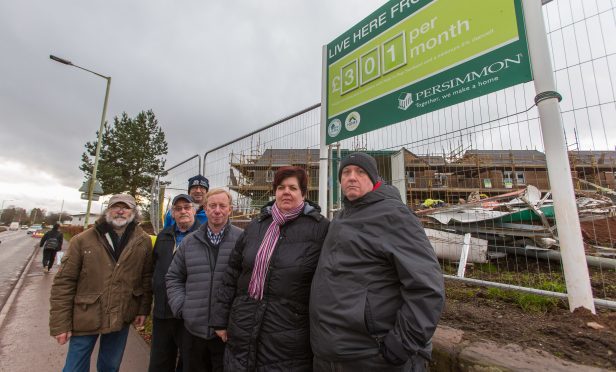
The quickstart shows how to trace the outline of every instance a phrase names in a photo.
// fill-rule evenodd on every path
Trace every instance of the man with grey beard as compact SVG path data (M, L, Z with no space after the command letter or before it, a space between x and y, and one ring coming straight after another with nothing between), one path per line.
M62 259L60 268L54 279L50 300L50 333L61 346L69 341L69 346L64 371L89 371L90 355L100 335L100 347L96 366L99 371L119 371L131 321L138 326L142 326L150 312L152 299L152 246L150 237L138 226L139 216L135 200L131 195L119 194L111 197L104 215L95 222L95 226L71 238L68 252Z

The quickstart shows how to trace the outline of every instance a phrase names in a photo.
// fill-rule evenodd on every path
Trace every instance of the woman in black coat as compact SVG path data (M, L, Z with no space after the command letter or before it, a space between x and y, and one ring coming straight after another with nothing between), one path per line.
M329 223L320 213L320 207L305 199L307 192L307 176L305 171L298 167L283 167L276 172L273 185L276 199L262 208L260 216L251 222L239 239L233 252L213 309L211 324L226 344L224 362L226 371L312 371L312 354L310 347L308 307L311 283Z

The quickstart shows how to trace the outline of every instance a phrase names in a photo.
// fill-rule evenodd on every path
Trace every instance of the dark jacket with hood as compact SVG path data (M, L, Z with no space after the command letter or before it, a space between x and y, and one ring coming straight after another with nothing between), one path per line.
M53 250L58 251L62 250L63 241L63 235L59 230L59 229L54 227L49 231L44 234L39 244L40 247L43 247L48 239L52 238L56 238L58 242L58 243L57 247Z
M320 213L320 208L307 200L304 209L298 218L283 225L280 231L280 237L271 257L265 281L262 301L255 300L247 294L258 250L272 220L271 210L273 201L263 208L259 217L250 223L234 249L217 298L211 324L217 329L226 329L228 337L225 355L225 371L312 371L312 353L310 347L308 309L310 286L329 223Z
M212 305L236 241L243 230L230 224L225 227L223 239L219 244L217 256L215 258L215 249L207 236L207 223L201 225L198 230L184 238L177 249L166 277L168 302L175 317L183 319L186 330L195 336L205 339L211 339L217 337L209 325L212 314Z
M391 185L382 185L377 189L352 202L345 198L344 208L331 223L312 285L310 304L310 327L311 345L316 356L327 361L344 361L373 357L380 353L391 363L393 358L399 364L418 354L429 360L431 352L431 338L436 328L444 303L444 289L442 273L433 249L418 219L400 199L399 191Z
M163 229L158 235L153 250L153 263L154 267L153 278L153 286L154 301L153 316L159 319L164 319L175 318L168 303L166 280L165 278L172 261L176 247L175 236L176 225L173 224ZM196 219L193 225L186 233L191 233L199 228L200 224Z
M149 315L151 310L152 259L151 254L152 246L150 237L134 221L128 225L122 237L122 251L116 259L105 232L111 229L104 216L96 221L95 227L86 230L71 239L67 253L61 260L61 266L54 278L50 299L50 335L55 336L72 330L73 336L100 334L104 334L121 330L126 325L134 320L137 315Z

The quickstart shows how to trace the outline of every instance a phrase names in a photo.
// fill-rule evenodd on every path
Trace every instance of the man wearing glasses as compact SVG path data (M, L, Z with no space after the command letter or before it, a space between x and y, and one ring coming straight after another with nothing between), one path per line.
M216 295L223 275L228 265L229 257L242 230L230 224L229 219L232 209L232 198L230 193L223 189L213 189L206 194L205 209L208 218L207 223L201 225L199 229L185 238L177 249L166 277L169 304L175 316L184 320L184 337L182 341L183 371L211 371L215 372L223 370L223 357L225 345L209 325L211 301Z
M205 177L201 175L192 176L188 181L188 193L192 199L192 202L197 205L195 217L199 222L201 224L205 224L207 217L205 211L205 206L206 194L209 190L209 180ZM170 209L168 210L165 216L163 225L165 228L175 223Z
M175 318L168 303L165 275L166 275L176 250L186 235L198 229L200 224L195 218L195 210L192 198L186 194L180 194L173 199L171 213L175 223L168 226L158 234L153 251L153 262L154 266L153 285L154 299L152 340L149 371L156 372L165 372L182 371L182 357L178 355L178 350L181 350L181 342L183 334L183 320Z
M103 216L96 221L94 226L72 238L67 253L62 259L60 268L54 279L50 299L50 334L62 345L69 342L64 371L89 371L90 355L100 335L100 348L96 367L100 371L119 371L131 321L137 326L142 326L150 312L152 299L152 249L150 237L137 225L140 218L134 197L124 194L113 195Z

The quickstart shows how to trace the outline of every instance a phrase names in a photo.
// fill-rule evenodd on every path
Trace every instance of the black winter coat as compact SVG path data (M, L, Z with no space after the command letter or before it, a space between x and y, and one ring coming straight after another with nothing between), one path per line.
M154 269L153 274L153 287L154 301L153 316L160 319L164 319L175 318L168 303L166 280L165 278L174 256L175 240L175 224L172 224L161 231L157 236L152 255ZM195 222L189 231L189 233L198 229L200 224L195 218Z
M259 247L272 220L271 211L272 202L263 208L260 217L250 223L234 249L215 304L211 325L216 329L226 329L228 336L224 362L226 371L311 371L313 355L310 346L308 308L311 283L328 227L329 221L319 213L321 208L307 200L303 213L296 219L282 226L279 241L271 257L265 283L263 299L258 301L248 296L248 288Z
M444 305L444 283L442 273L434 251L417 217L401 202L399 191L391 185L382 185L377 189L352 202L345 198L343 210L332 220L313 281L310 308L311 340L314 354L327 361L355 360L375 356L385 351L394 353L399 359L405 360L418 354L430 360L431 338L434 333Z

